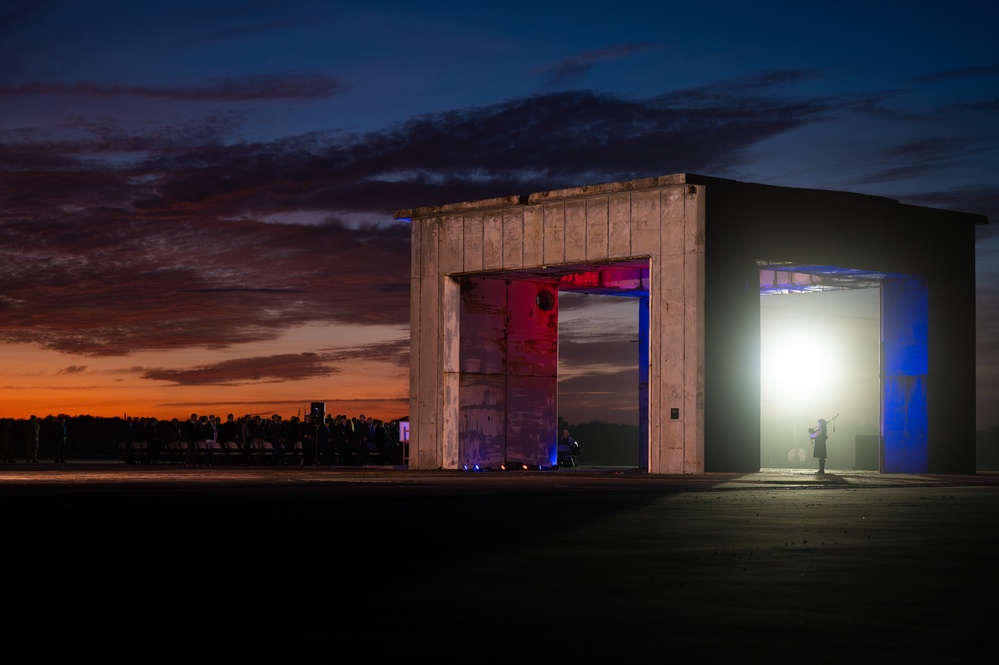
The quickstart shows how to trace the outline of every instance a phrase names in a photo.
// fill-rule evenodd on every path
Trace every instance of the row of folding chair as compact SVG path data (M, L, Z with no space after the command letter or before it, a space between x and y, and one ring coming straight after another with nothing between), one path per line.
M199 465L212 464L271 464L276 459L272 442L258 439L248 443L245 449L237 442L233 441L220 442L212 440L198 441L194 442L193 455L190 442L184 441L175 441L169 443L155 455L145 441L119 443L118 457L120 462L137 463L158 462L176 464L194 463ZM289 464L304 464L304 445L300 440L284 451L282 463Z

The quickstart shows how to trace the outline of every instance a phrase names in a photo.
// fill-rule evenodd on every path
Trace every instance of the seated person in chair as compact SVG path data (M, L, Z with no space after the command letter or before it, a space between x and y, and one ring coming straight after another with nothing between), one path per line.
M567 429L564 429L558 447L558 463L559 467L568 465L574 467L576 466L575 458L580 454L580 447L578 442L572 437Z

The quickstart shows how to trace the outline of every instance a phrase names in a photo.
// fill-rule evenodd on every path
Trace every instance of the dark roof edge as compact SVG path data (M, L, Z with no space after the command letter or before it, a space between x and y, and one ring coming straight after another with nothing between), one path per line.
M960 216L975 224L989 224L986 215L902 203L892 198L846 191L762 184L691 173L677 173L628 181L614 182L543 191L525 195L517 195L400 210L394 213L394 219L412 219L464 213L517 206L533 205L588 196L592 196L686 184L740 188L769 189L829 196L852 197L893 205Z

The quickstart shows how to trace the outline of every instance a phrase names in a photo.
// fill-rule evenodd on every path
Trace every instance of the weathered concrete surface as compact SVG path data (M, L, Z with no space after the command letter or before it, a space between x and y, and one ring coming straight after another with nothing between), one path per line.
M994 650L999 550L999 476L882 475L874 472L833 472L821 477L800 471L662 476L634 472L582 471L468 473L294 468L192 468L24 464L0 468L0 501L4 508L4 642L29 649L35 661L63 652L136 662L173 657L256 662L278 653L284 663L327 662L362 653L376 659L429 655L443 660L569 657L664 660L734 658L753 663L935 663L984 662Z

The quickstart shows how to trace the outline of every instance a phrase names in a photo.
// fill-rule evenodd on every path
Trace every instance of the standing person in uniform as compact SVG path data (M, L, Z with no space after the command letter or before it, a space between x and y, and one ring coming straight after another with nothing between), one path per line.
M40 423L35 414L31 415L29 420L26 424L25 438L26 446L26 463L38 463L38 457L40 442Z
M201 429L201 423L196 413L192 413L189 419L184 423L183 428L184 436L188 444L187 459L185 460L188 465L193 465L196 460L196 444L199 439L203 441Z
M66 463L65 456L68 438L68 431L67 418L64 414L59 417L59 437L56 444L55 459L56 464Z
M283 464L284 460L284 447L285 443L284 428L280 414L273 414L267 426L265 437L272 445L272 463L278 465Z
M334 434L331 425L333 420L332 415L327 415L323 422L319 424L316 433L316 467L324 460L327 467L332 466L333 459L332 448Z
M817 427L809 428L809 435L812 440L813 446L813 457L819 459L819 465L818 474L825 474L825 463L827 455L827 441L828 437L827 430L827 421L819 418Z

